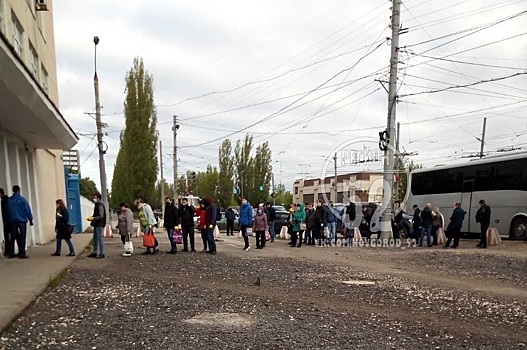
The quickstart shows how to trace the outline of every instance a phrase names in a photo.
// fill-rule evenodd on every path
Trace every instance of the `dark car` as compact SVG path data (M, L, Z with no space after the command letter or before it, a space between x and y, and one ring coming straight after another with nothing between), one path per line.
M290 213L287 211L278 211L277 209L276 214L275 220L274 222L275 234L278 236L282 228L286 223L289 217Z
M225 217L225 212L221 212L221 220L217 222L218 229L221 231L226 231L227 229L227 221ZM234 226L234 230L237 230L239 227L239 215L237 211L233 209L235 214Z

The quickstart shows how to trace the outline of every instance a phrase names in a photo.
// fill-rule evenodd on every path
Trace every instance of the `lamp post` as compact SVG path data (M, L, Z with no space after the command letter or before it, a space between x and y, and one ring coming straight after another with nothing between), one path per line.
M105 231L110 227L110 237L111 235L111 228L109 204L108 197L107 180L105 168L105 161L104 156L107 150L107 144L103 140L103 126L101 120L101 109L99 91L99 84L97 72L97 46L99 42L99 37L95 36L93 39L94 47L94 87L95 97L96 119L97 134L99 157L99 167L102 199L105 206L107 223Z

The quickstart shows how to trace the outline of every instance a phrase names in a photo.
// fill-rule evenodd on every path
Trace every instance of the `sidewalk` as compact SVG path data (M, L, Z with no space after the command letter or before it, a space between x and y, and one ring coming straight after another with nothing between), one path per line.
M30 258L25 260L17 259L0 259L0 332L4 329L47 288L50 281L57 276L75 260L75 257L67 257L68 251L67 245L63 242L62 251L62 256L58 257L52 257L51 255L55 250L55 241L44 245L29 248L26 253ZM72 239L77 257L81 254L92 238L92 233L86 233L84 234L75 234Z

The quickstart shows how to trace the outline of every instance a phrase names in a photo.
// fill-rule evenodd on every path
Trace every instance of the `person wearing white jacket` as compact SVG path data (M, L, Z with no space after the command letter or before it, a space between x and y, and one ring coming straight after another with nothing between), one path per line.
M154 214L150 205L143 200L144 199L139 198L134 202L135 206L139 209L139 214L138 214L141 227L143 234L147 234L153 232L153 227L157 224L157 220L155 218ZM157 238L155 241L155 246L153 251L148 247L143 255L148 255L155 254L159 252Z

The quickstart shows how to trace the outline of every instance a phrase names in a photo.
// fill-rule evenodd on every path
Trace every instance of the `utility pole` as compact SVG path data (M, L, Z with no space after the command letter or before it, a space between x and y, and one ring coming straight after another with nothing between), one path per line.
M337 181L337 153L335 153L333 158L334 164L334 176L335 192L335 196L333 200L335 204L336 203L338 202L338 198Z
M485 141L486 127L487 117L485 117L483 123L483 128L481 142L480 154L479 157L480 159L483 158L484 147Z
M105 206L107 227L105 227L105 234L108 226L110 229L110 237L112 236L108 195L107 180L105 169L105 162L104 155L107 149L107 144L103 140L103 134L101 116L101 110L99 90L99 84L97 72L97 46L99 42L99 37L95 36L93 40L95 45L94 62L94 87L95 97L96 119L97 136L99 156L99 166L102 200Z
M397 180L394 185L394 191L397 197L399 196L400 176L400 160L401 162L400 155L400 122L397 122L396 144L396 148L395 163L397 174L396 180ZM400 198L396 198L399 199L400 201Z
M274 177L274 171L272 174L272 193L276 194L275 184ZM276 202L275 197L277 196L273 197L273 205L276 205Z
M162 212L162 216L164 219L165 211L165 204L164 206L165 200L165 191L164 184L163 165L163 161L162 146L162 142L160 139L159 143L159 147L160 165L160 174L161 178L160 182L161 190L161 202Z
M177 150L177 130L179 129L179 125L177 123L177 116L173 114L173 129L172 127L173 133L173 156L174 188L174 200L175 204L179 204L179 195L178 191L179 189L177 165L178 161Z
M392 237L391 222L391 218L393 207L394 173L394 153L396 112L397 96L397 82L399 54L399 41L401 14L401 0L393 0L392 6L391 27L392 31L390 67L389 89L387 125L387 146L384 150L384 170L383 193L383 205L385 205L380 226L382 239L388 239Z

